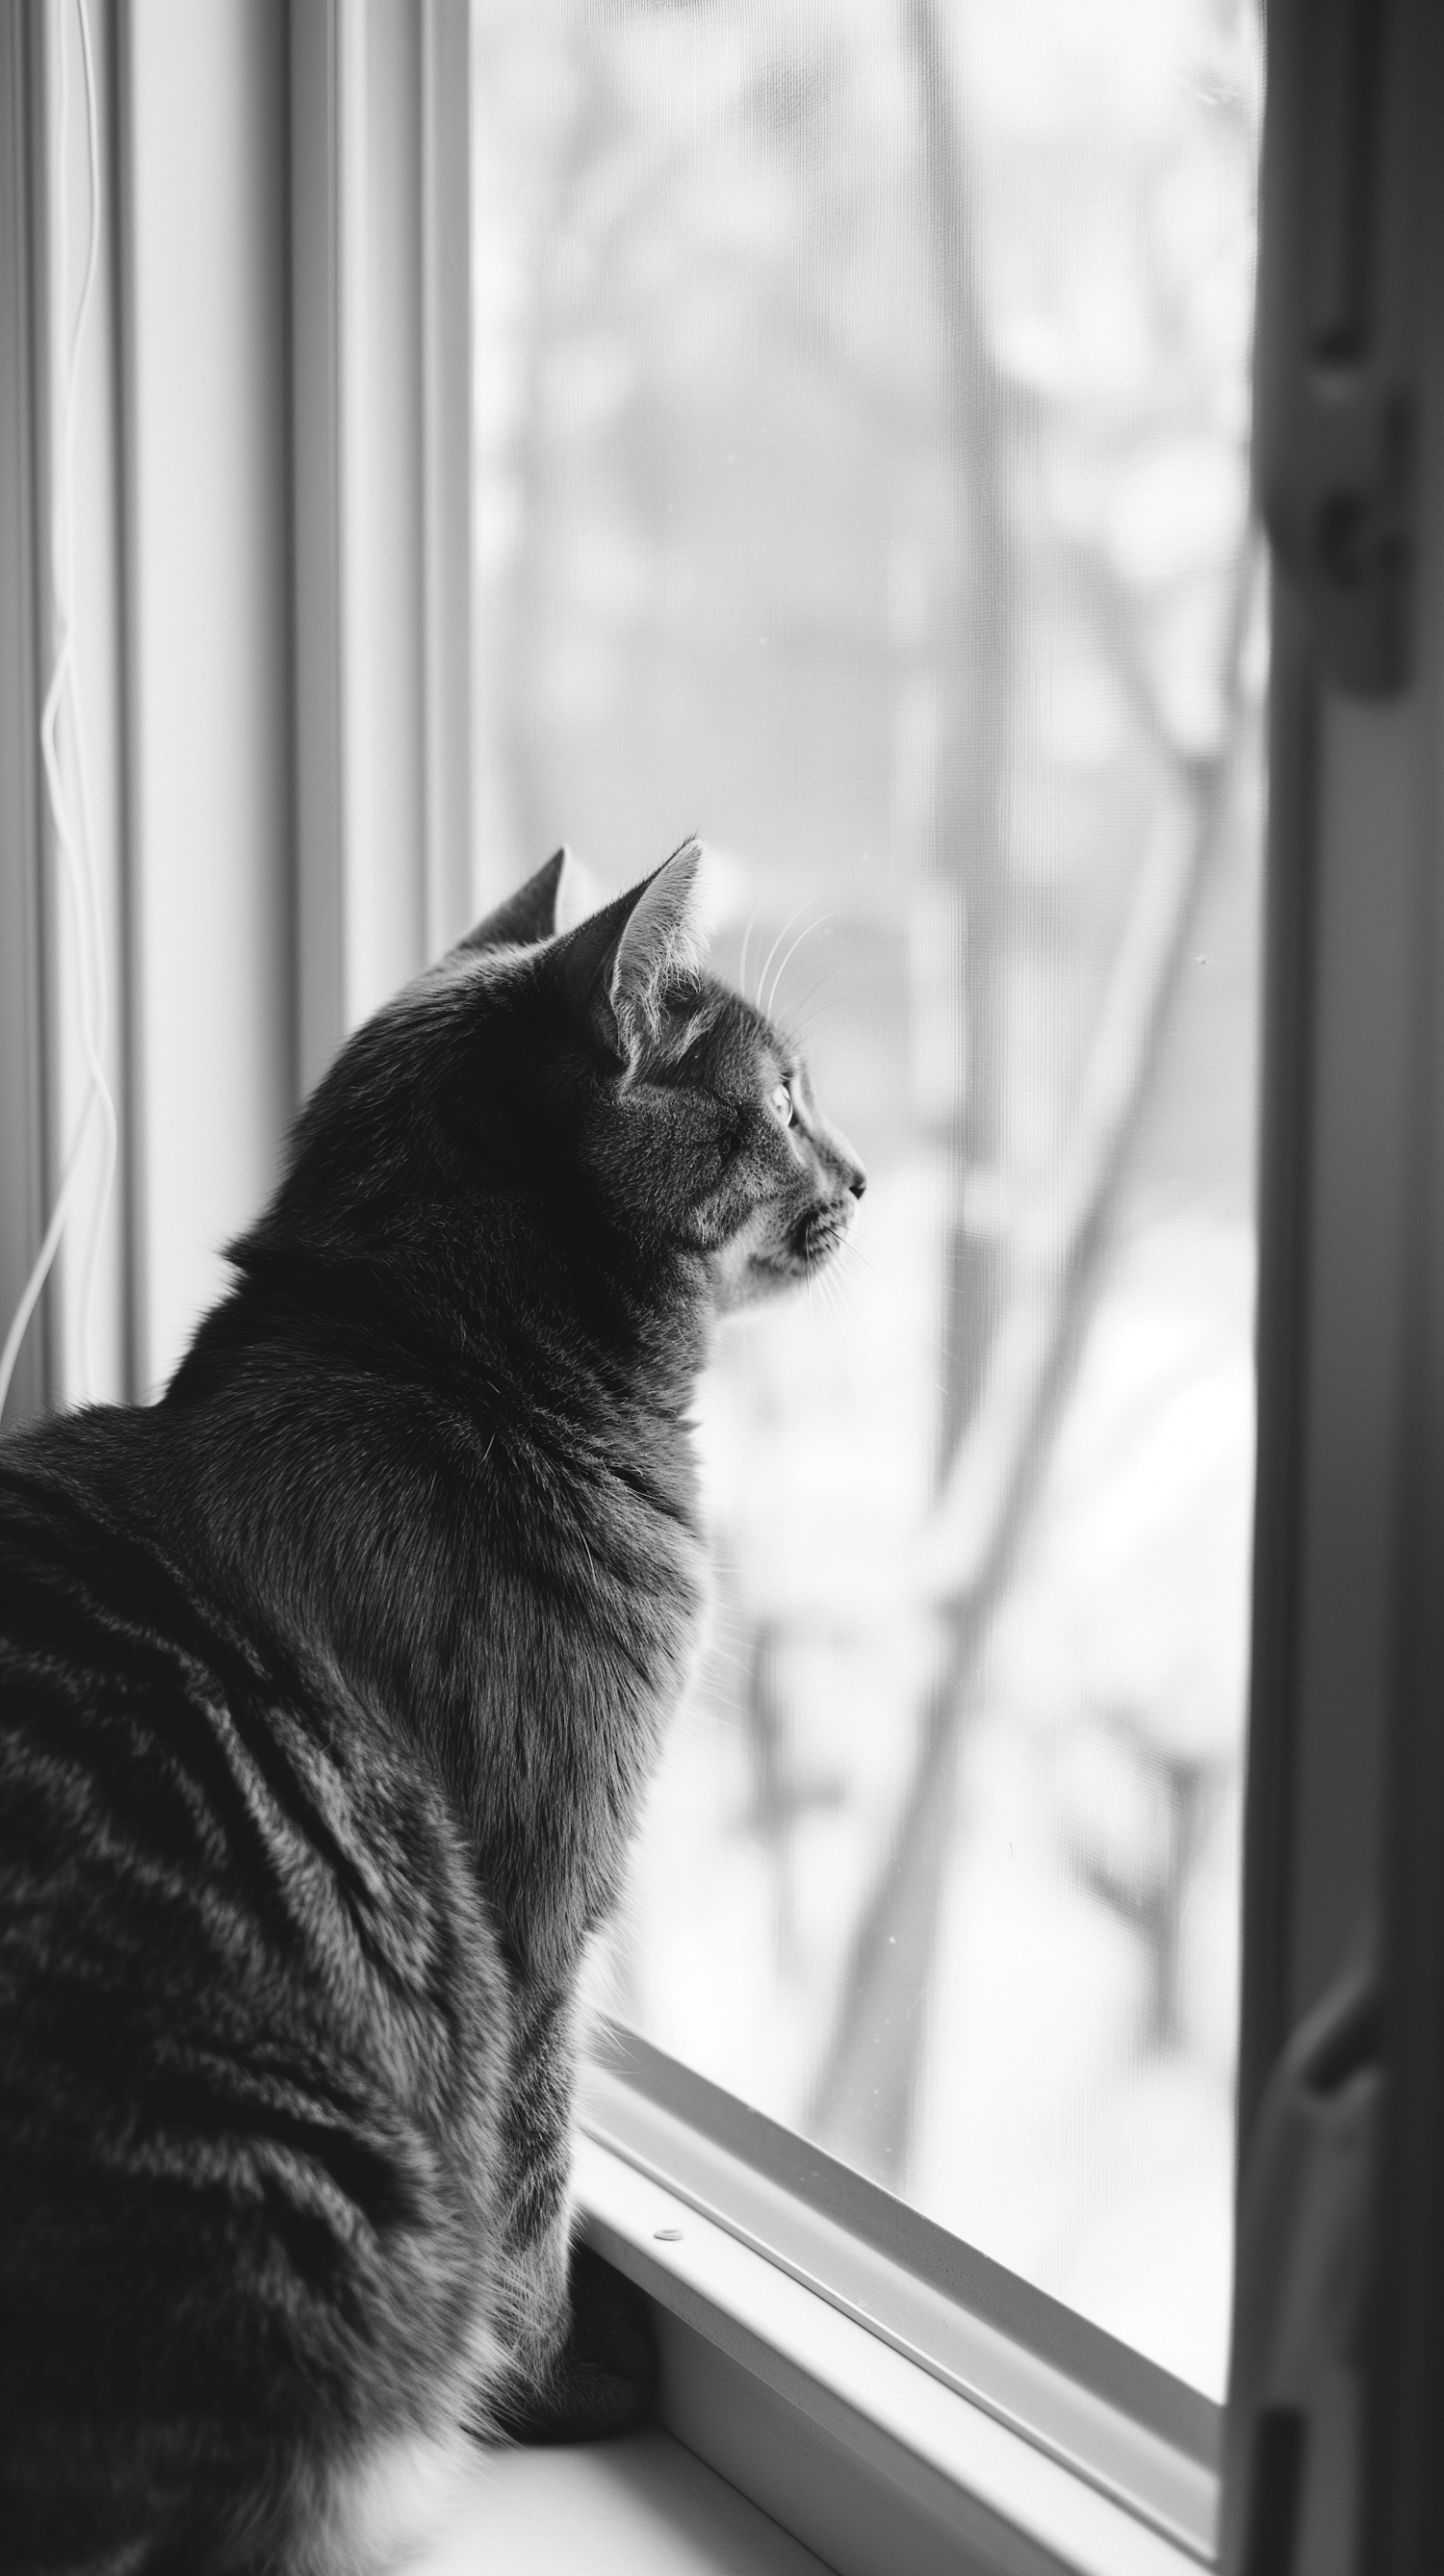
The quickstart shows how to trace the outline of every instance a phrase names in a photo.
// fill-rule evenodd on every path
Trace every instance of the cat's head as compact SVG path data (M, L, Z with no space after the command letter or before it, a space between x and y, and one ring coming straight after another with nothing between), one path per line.
M346 1237L372 1222L394 1240L409 1203L484 1208L497 1192L542 1200L577 1236L635 1248L639 1262L679 1255L723 1311L747 1304L804 1277L840 1247L865 1184L856 1155L818 1109L796 1048L759 1010L704 970L697 916L698 844L687 844L627 894L589 910L570 860L561 852L349 1042L302 1120L291 1174L276 1205L280 1217L330 1169L346 1212Z
M705 1255L720 1308L740 1307L790 1284L831 1257L845 1237L866 1181L857 1157L816 1105L802 1059L782 1030L704 968L696 913L700 847L691 841L628 893L592 908L592 889L562 851L472 933L459 953L501 959L521 948L534 989L561 1003L552 1026L558 1041L560 1125L582 1173L621 1219Z

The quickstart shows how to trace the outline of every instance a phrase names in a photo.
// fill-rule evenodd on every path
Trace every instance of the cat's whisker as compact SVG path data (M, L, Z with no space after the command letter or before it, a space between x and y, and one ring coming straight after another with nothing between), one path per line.
M740 1625L745 1632L745 1615L740 1620L737 1609L719 1607L714 1596L708 1607L701 1633L701 1643L709 1650L716 1639L736 1636ZM712 1571L714 1586L717 1578L715 1553L712 1560Z
M879 1266L850 1235L841 1246L841 1260L861 1262L871 1275L890 1296L899 1296L902 1292L895 1272ZM956 1356L953 1344L944 1332L933 1328L925 1330L923 1337L928 1345L946 1364Z
M740 1653L709 1659L715 1676L714 1687L726 1688L730 1707L734 1695L739 1692L746 1693L751 1685L751 1660Z
M841 1249L842 1258L846 1261L861 1263L882 1286L889 1287L895 1284L873 1261L858 1242L855 1230L845 1237Z
M752 1636L757 1622L748 1612L745 1593L733 1567L724 1565L718 1549L714 1546L712 1565L714 1577L720 1583L725 1573L728 1598L720 1602L715 1597L709 1609L705 1630L705 1636L730 1635Z
M824 1304L833 1326L833 1330L851 1374L859 1374L859 1355L855 1343L849 1336L852 1319L846 1314L841 1301L841 1282L834 1271L824 1275L821 1283L825 1291Z
M806 1018L799 1018L795 1012L789 1012L786 1025L790 1034L798 1036L836 1005L832 1003L821 1004L815 1009L809 1008L835 979L835 969L829 969L808 988L797 1005L797 1013L807 1013Z
M807 1268L810 1318L814 1351L824 1392L830 1395L835 1391L829 1386L827 1351L817 1324L817 1312L819 1305L824 1316L831 1322L831 1311L827 1302L827 1284L825 1267L819 1266L809 1258ZM813 1294L815 1283L816 1301Z
M755 1633L758 1621L750 1612L745 1598L740 1593L723 1607L713 1606L709 1612L705 1632L708 1643L718 1638L750 1642Z
M815 1270L817 1302L832 1331L834 1343L837 1337L837 1323L831 1297L831 1283L827 1264L819 1264ZM810 1266L810 1281L813 1274ZM819 1357L822 1347L819 1343Z
M709 1693L691 1695L677 1710L672 1721L676 1736L682 1743L697 1747L705 1747L709 1739L722 1730L730 1731L736 1721L731 1703Z
M774 958L794 925L808 908L809 898L793 910L786 920L768 952L758 979L754 1006L762 1017L767 1016L762 1004L762 995Z
M753 907L746 924L740 950L736 981L738 990L745 998L747 961L753 933L761 911L761 898Z
M740 1695L745 1697L749 1684L749 1666L743 1657L709 1660L705 1687L698 1695L698 1706L718 1701L730 1708Z
M806 939L835 919L837 915L835 908L811 923L805 924L786 952L773 980L769 999L765 1007L765 1016L773 1018L783 978L792 959Z
M863 1306L864 1288L853 1264L860 1261L872 1281L885 1290L892 1286L851 1239L844 1239L836 1271L839 1285L858 1306L860 1311L868 1314L870 1323L876 1308L876 1299Z
M885 1287L893 1284L869 1262L850 1237L843 1244L832 1275L839 1294L855 1295L859 1283L848 1276L846 1265L850 1258L858 1258ZM867 1309L854 1303L849 1308L851 1319L866 1340L870 1359L875 1362L883 1358L887 1345L879 1332L875 1318ZM933 1396L941 1400L946 1390L947 1380L942 1370L927 1364L926 1359L914 1357L911 1365ZM941 1339L933 1333L925 1333L921 1338L922 1349L935 1355L946 1367L950 1354Z
M814 1031L822 1024L835 1009L836 1005L824 1004L801 1020L788 1019L785 1025L787 1037L800 1054L804 1052Z
M719 1655L725 1654L733 1662L747 1662L755 1655L760 1619L739 1619L731 1633L715 1648Z
M712 1685L720 1692L726 1692L726 1705L732 1709L738 1700L749 1700L752 1696L752 1662L743 1654L730 1654L718 1657L712 1673L717 1675Z
M834 1266L831 1276L832 1293L839 1315L845 1318L850 1330L861 1337L870 1357L877 1351L877 1336L870 1317L856 1305L850 1294L855 1284L848 1277L844 1269L839 1264Z
M822 1371L830 1402L835 1405L845 1402L851 1376L846 1350L840 1341L835 1313L824 1298L822 1309L831 1337L822 1360Z

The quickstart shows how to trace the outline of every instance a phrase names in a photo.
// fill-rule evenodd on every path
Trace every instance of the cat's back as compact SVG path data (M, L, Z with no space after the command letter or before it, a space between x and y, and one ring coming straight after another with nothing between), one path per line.
M327 2002L345 2018L347 1982L369 1964L403 1987L409 1974L408 1910L384 1903L400 1866L430 1844L433 1867L411 1891L413 1911L457 1883L455 1838L423 1772L333 1664L305 1654L253 1611L254 1590L216 1582L213 1551L187 1550L186 1454L160 1409L102 1408L0 1446L0 1760L5 1766L0 1832L18 1853L27 1835L65 1828L67 1841L25 1876L59 1914L67 1904L67 1867L95 1874L104 1855L113 1891L125 1885L124 1858L149 1866L153 1896L194 1903L203 1884L214 1908L233 1893L261 1941L282 1951L301 1949L337 1989ZM17 1882L7 1879L4 1898L13 1911Z
M180 1524L173 1479L183 1471L161 1417L98 1411L0 1448L0 2528L23 2533L30 2479L53 2500L53 2447L78 2419L108 2428L116 2458L95 2464L97 2528L115 2529L114 2478L190 2479L197 2450L271 2449L330 2413L336 2439L351 2439L358 2406L406 2420L405 2349L421 2334L461 2368L480 2297L478 2178L486 2172L507 2060L506 2004L490 1934L448 1818L425 1777L335 1676L290 1659L275 1639L251 1634L160 1538L154 1523ZM171 1477L170 1510L149 1507Z

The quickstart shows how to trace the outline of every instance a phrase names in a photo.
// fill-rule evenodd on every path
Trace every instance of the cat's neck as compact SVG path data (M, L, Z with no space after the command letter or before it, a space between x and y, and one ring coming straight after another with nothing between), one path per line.
M508 1203L479 1241L420 1226L394 1250L287 1242L260 1230L241 1250L238 1285L202 1326L164 1406L188 1426L213 1560L264 1586L299 1633L321 1636L354 1676L394 1697L424 1683L453 1702L471 1687L470 1667L490 1650L496 1613L495 1559L504 1555L513 1574L605 1622L612 1608L606 1562L611 1523L640 1513L664 1573L676 1541L696 1542L689 1413L710 1330L704 1286L694 1267L631 1256Z
M188 1510L199 1519L208 1572L300 1649L328 1657L352 1691L428 1748L473 1836L505 1916L530 1925L526 1858L548 1799L574 1802L600 1822L576 1844L585 1898L566 1893L566 1942L608 1902L624 1828L687 1670L703 1581L689 1410L709 1323L696 1274L609 1260L602 1245L580 1281L566 1231L530 1228L512 1211L467 1266L443 1231L393 1265L271 1243L246 1249L238 1287L204 1325L164 1404L188 1453Z
M410 1212L405 1228L389 1238L313 1234L264 1222L236 1247L237 1283L202 1324L170 1387L170 1399L187 1404L222 1381L246 1350L323 1375L359 1363L459 1389L467 1379L494 1380L498 1370L546 1391L562 1411L573 1394L608 1385L620 1405L648 1410L685 1407L707 1354L712 1328L712 1299L702 1264L687 1251L614 1237L561 1204L498 1192L479 1224L460 1225L446 1207Z

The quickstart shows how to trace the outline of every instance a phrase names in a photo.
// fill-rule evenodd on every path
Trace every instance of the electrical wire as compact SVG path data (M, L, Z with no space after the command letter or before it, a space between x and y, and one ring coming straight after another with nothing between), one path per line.
M79 991L78 1025L87 1081L76 1133L46 1231L0 1353L0 1411L5 1401L26 1330L50 1272L75 1200L94 1117L101 1121L102 1160L82 1278L81 1355L84 1393L94 1395L94 1311L100 1246L114 1180L117 1148L117 1113L103 1065L108 1013L108 993L85 744L74 654L75 543L74 449L77 377L98 262L101 188L95 75L88 0L76 0L84 76L89 214L85 269L66 354L59 461L51 528L52 580L56 629L54 659L40 719L39 740L54 838L70 903ZM58 186L56 190L58 305L63 317L69 293L68 145L69 93L65 0L58 0ZM78 799L78 833L72 822L62 779L59 733L62 710L68 714Z

